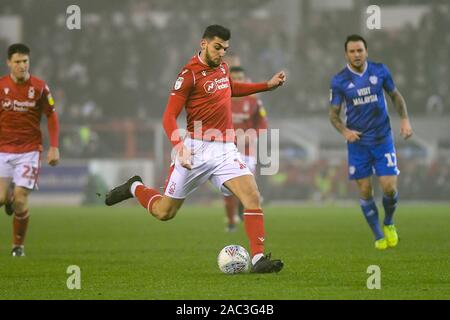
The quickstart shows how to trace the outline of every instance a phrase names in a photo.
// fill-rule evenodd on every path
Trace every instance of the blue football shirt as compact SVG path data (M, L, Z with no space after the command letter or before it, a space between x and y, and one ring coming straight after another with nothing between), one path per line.
M362 132L361 138L357 143L366 145L370 145L382 143L391 136L391 128L384 91L391 92L396 88L388 68L384 64L367 61L364 71L360 74L350 69L348 65L341 71L333 77L331 82L330 99L331 105L340 105L344 103L346 111L346 125L349 129Z

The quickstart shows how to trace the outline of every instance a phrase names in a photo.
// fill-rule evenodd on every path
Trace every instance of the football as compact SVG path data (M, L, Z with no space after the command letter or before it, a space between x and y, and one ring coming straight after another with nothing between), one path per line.
M250 258L249 254L246 249L241 246L237 245L228 245L221 250L218 256L218 265L221 271L226 274L233 274L245 272L249 271L250 263Z

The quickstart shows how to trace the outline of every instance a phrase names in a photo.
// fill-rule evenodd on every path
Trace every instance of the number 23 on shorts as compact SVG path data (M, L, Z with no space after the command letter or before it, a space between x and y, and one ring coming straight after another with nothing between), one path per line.
M23 178L28 179L34 181L37 179L38 172L38 168L37 167L33 167L28 165L25 165L23 166L24 170L22 176Z

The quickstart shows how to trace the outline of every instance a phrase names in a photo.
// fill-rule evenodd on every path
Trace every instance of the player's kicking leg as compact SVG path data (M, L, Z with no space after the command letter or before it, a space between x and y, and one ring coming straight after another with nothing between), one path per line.
M263 212L260 206L260 195L253 175L242 175L224 182L225 187L226 187L234 193L244 206L244 219L245 229L250 242L250 248L252 259L252 267L251 271L255 273L267 273L278 272L282 269L284 264L281 260L272 260L270 254L264 255L264 243L265 239L264 228Z
M106 205L110 206L131 198L135 197L142 206L150 213L159 220L165 221L173 218L183 203L185 199L177 199L169 197L165 195L161 195L157 190L147 187L142 183L142 179L138 176L134 176L126 181L126 182L112 189L106 194L105 203Z
M360 202L361 208L366 220L370 227L375 237L375 248L381 250L387 249L387 242L381 229L379 222L378 214L378 210L373 197L373 191L371 183L371 177L366 178L358 179L356 181L359 190L360 196Z
M109 206L111 206L133 197L133 195L131 192L131 187L134 182L141 182L142 184L142 178L136 175L132 177L122 184L111 189L106 195L105 200L105 204Z
M390 176L380 176L379 180L383 193L383 204L385 215L383 226L383 230L386 238L388 247L395 247L398 243L399 239L393 219L394 213L396 209L398 200L397 183L397 176L392 175Z

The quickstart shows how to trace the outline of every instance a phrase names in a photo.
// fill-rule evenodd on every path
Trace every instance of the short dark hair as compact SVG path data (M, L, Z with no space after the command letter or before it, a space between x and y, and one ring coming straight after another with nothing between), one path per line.
M347 46L348 42L353 42L362 41L364 44L366 51L367 49L367 43L365 39L361 36L356 34L352 34L352 35L347 36L344 48L346 52L347 50Z
M220 25L209 25L205 30L202 38L205 39L211 40L215 37L217 37L225 41L227 41L231 38L231 34L230 30Z
M10 60L12 56L16 53L27 55L30 55L31 49L30 51L29 47L24 44L20 43L16 43L9 46L8 49L7 56L8 54L8 60Z
M232 66L229 71L230 73L237 72L244 72L245 74L245 69L243 67L239 66Z

